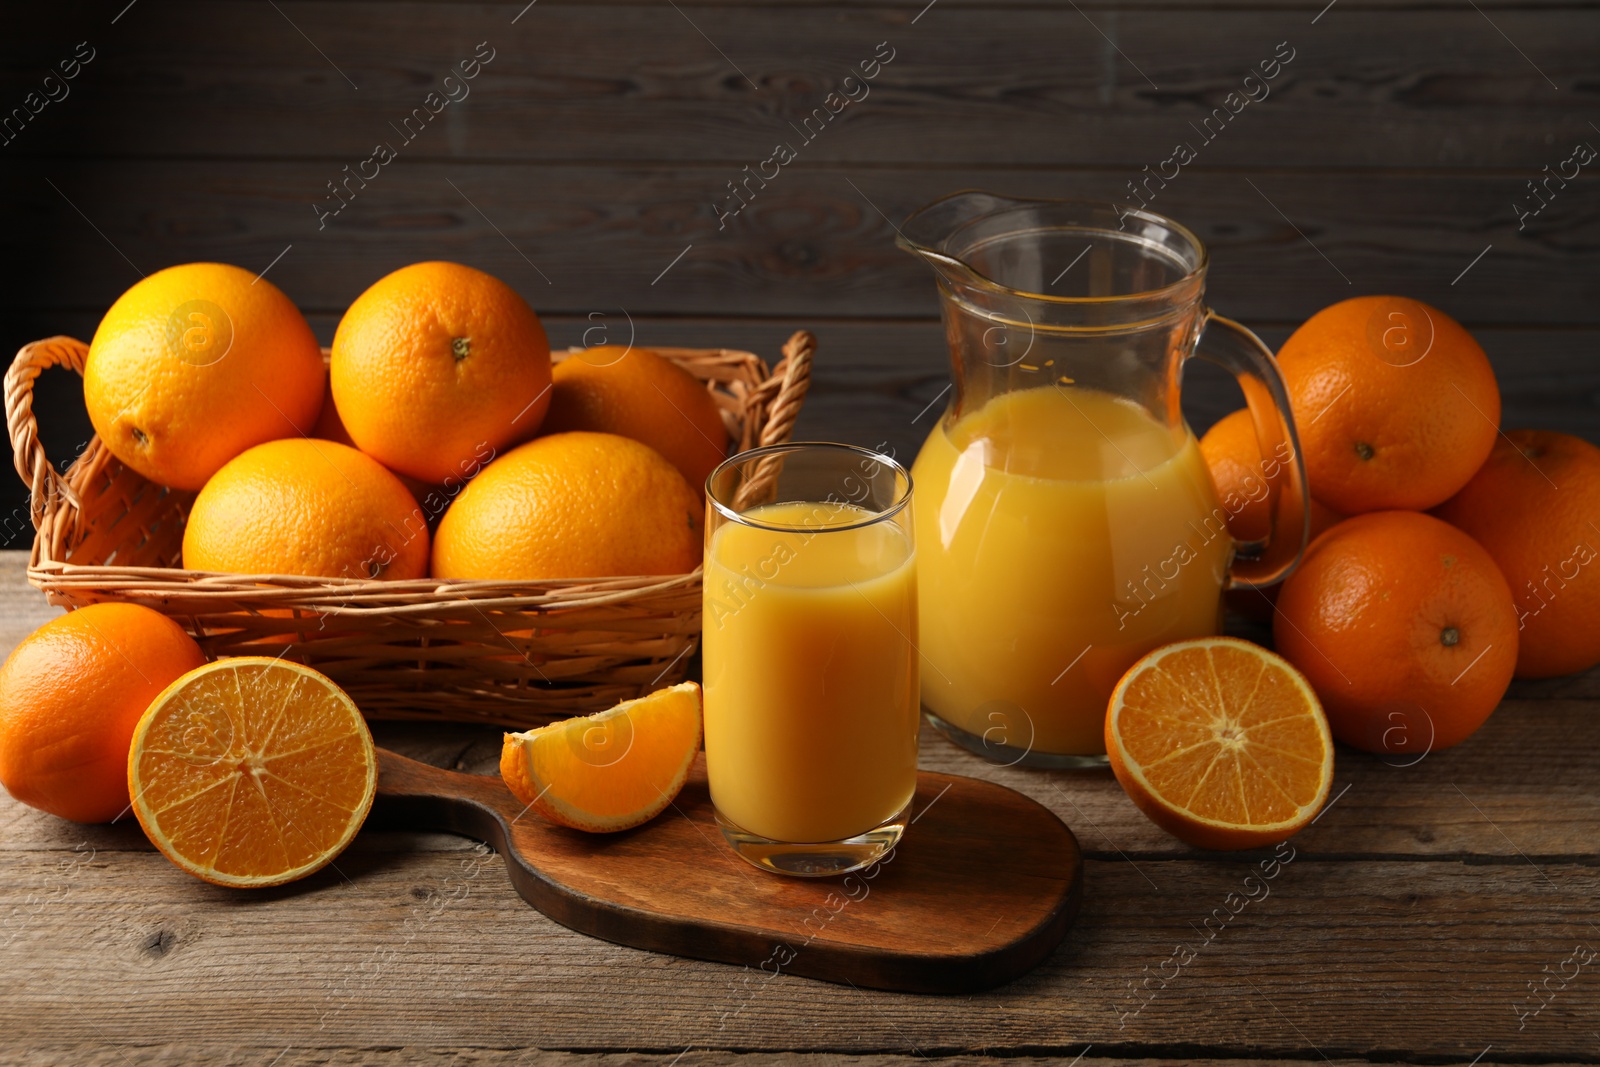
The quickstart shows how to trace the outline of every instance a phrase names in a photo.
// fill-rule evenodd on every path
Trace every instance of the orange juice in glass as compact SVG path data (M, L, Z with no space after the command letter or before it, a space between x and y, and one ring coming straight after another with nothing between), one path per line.
M706 758L711 795L726 838L741 856L763 869L802 877L840 874L868 865L888 852L901 835L916 782L919 701L917 585L909 475L892 460L864 449L832 444L793 444L749 451L726 461L708 478L703 630L703 668Z

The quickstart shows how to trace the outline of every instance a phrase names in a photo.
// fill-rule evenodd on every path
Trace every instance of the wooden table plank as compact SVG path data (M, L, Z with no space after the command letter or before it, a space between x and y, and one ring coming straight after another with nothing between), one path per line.
M592 941L538 915L514 896L493 853L352 854L296 888L246 895L198 883L150 852L84 854L65 865L56 853L13 853L0 868L0 914L9 914L0 979L0 1023L11 1041L33 1044L104 1040L135 1034L198 1042L222 1028L242 1044L283 1046L328 1041L349 1045L452 1044L580 1049L701 1048L953 1052L970 1049L1077 1054L1086 1043L1136 1051L1181 1048L1244 1056L1421 1055L1469 1059L1492 1044L1502 1052L1579 1059L1592 1056L1600 986L1591 963L1535 1016L1527 985L1597 938L1588 923L1600 870L1582 864L1332 863L1288 851L1274 878L1253 882L1236 862L1088 862L1083 915L1064 946L1038 970L998 991L965 998L916 997L851 989L747 969L664 957Z
M48 620L61 613L61 609L50 606L42 595L27 582L26 573L29 552L24 550L0 550L0 648L6 656L21 639Z
M1366 169L1526 165L1529 178L1592 135L1585 98L1600 10L1499 11L1492 25L1467 5L1445 10L1338 10L1311 26L1312 14L1256 1L1246 9L1109 10L1094 21L1064 5L938 6L912 24L920 5L715 6L692 18L666 4L540 6L513 24L504 4L411 3L376 22L365 5L292 2L270 5L193 0L152 6L122 22L73 90L74 102L16 140L17 152L193 157L315 157L355 165L379 141L391 142L405 159L733 160L728 178L768 157L775 141L791 141L807 162L995 163L1139 167L1167 158L1178 140L1197 145L1204 165L1277 167L1286 157ZM24 7L12 49L29 48L0 80L8 98L20 98L36 82L34 46L62 24L96 25L100 17ZM1209 146L1192 130L1277 51L1290 61L1216 140ZM893 61L809 143L791 132L841 86L859 94L859 63L873 59L882 41ZM408 141L393 130L433 88L456 94L433 127ZM441 81L484 40L495 57L466 88ZM337 67L308 63L307 38ZM1538 67L1530 66L1494 28L1496 24Z
M78 1067L136 1067L223 1061L231 1067L345 1067L350 1064L399 1065L406 1067L868 1067L916 1067L931 1061L927 1053L877 1053L864 1055L839 1053L732 1053L691 1048L674 1054L632 1050L625 1053L566 1053L536 1048L483 1048L479 1045L441 1048L413 1045L352 1048L333 1046L241 1046L212 1040L157 1045L51 1046L19 1049L15 1067L55 1067L67 1061ZM1190 1067L1195 1057L1132 1057L1062 1056L1005 1056L1005 1067ZM994 1067L1001 1059L980 1054L939 1055L940 1067ZM1261 1067L1261 1060L1228 1058L1205 1060L1207 1067ZM1317 1057L1312 1062L1338 1067L1367 1067L1373 1060ZM1474 1063L1474 1067L1497 1067L1522 1061L1505 1060L1492 1052ZM1541 1061L1547 1067L1574 1067L1582 1061Z
M331 173L323 162L213 162L175 174L167 162L135 160L105 166L17 159L6 171L17 224L0 234L0 252L33 265L4 295L0 310L106 308L137 277L107 239L143 268L209 258L261 268L280 256L271 277L308 311L338 313L374 280L406 263L441 257L469 262L506 278L546 314L716 315L932 318L938 311L930 272L894 245L893 221L951 190L980 185L1024 196L1114 197L1126 174L927 166L846 170L815 164L787 172L720 233L710 206L729 175L726 167L411 163L385 172L319 234L314 208ZM1383 173L1361 179L1362 196L1352 197L1348 175L1300 170L1252 174L1195 171L1163 190L1152 206L1191 225L1211 248L1209 295L1231 317L1274 322L1299 321L1328 304L1358 292L1400 292L1483 324L1594 325L1596 248L1600 248L1600 183L1573 184L1522 232L1506 206L1522 184L1512 175ZM61 193L95 222L90 227ZM1490 242L1495 247L1462 276Z
M784 977L764 982L737 968L666 958L589 940L552 924L514 897L495 856L445 834L363 834L332 869L300 885L246 896L199 884L167 865L132 826L75 827L0 799L0 1058L26 1062L180 1062L206 1053L238 1062L426 1062L465 1045L486 1062L552 1062L534 1049L647 1050L665 1064L684 1049L826 1050L829 1056L898 1052L913 1060L976 1051L1076 1056L1088 1046L1122 1056L1395 1059L1600 1061L1593 1021L1600 994L1593 967L1581 968L1536 1015L1531 990L1600 940L1590 918L1600 885L1597 672L1574 679L1517 684L1511 699L1470 743L1407 767L1340 749L1335 806L1293 843L1293 859L1273 869L1268 852L1220 857L1180 846L1145 822L1105 772L1067 774L988 768L928 734L924 766L991 777L1038 797L1077 829L1090 856L1084 914L1063 948L1036 972L998 992L957 1000L869 993ZM380 724L383 743L447 766L492 772L495 732L454 726ZM0 626L11 638L54 612L21 582L22 554L0 557Z

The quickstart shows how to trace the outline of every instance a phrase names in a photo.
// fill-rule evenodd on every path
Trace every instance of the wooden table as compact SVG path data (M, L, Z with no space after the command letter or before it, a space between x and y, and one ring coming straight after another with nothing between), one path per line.
M470 840L430 833L363 833L333 869L286 888L244 894L198 883L153 852L136 825L74 826L0 797L0 1063L109 1065L193 1062L295 1064L708 1063L768 1063L779 1056L832 1064L867 1055L899 1062L1019 1057L1101 1064L1258 1061L1488 1063L1600 1062L1600 929L1592 921L1600 895L1600 673L1518 685L1480 734L1453 751L1385 760L1340 749L1331 806L1281 854L1274 878L1260 877L1268 852L1218 856L1183 847L1139 815L1109 774L997 770L925 733L923 767L989 778L1025 792L1054 810L1077 832L1087 856L1083 912L1062 947L1032 974L990 993L955 998L897 995L646 953L579 936L531 910L510 889L498 856ZM494 731L445 725L379 724L379 743L443 766L493 774L499 743ZM7 648L54 612L24 581L25 554L0 555L0 639Z

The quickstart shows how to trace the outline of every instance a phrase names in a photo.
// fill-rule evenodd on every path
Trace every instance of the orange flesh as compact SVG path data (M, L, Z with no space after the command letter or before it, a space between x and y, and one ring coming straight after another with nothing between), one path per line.
M564 825L591 831L611 831L638 825L662 811L682 787L701 741L701 707L699 685L684 682L595 715L561 721L533 731L505 734L501 773L512 792L547 818Z
M138 727L130 753L129 776L135 811L152 842L177 865L208 881L232 885L273 885L302 877L324 866L346 846L364 819L375 793L376 763L371 735L355 706L332 682L306 667L262 657L238 657L207 665L183 676L154 701Z
M1133 670L1113 698L1113 725L1125 762L1160 804L1207 823L1263 828L1301 824L1315 814L1325 798L1331 778L1332 746L1326 722L1306 682L1274 656L1236 641L1212 639L1188 643L1162 655L1159 651Z

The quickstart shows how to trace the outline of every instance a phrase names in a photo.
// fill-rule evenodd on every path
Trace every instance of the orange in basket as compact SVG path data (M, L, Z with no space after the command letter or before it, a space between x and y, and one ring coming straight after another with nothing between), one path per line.
M338 442L299 437L260 444L229 461L204 487L191 508L183 537L183 563L192 570L246 574L280 574L345 578L405 580L425 576L430 544L425 517L412 494L397 477L368 455Z
M303 315L275 285L237 266L194 262L161 270L136 283L112 305L97 328L84 369L84 399L99 439L122 461L156 483L194 491L229 460L254 444L307 432L316 420L327 377L315 338Z
M423 262L402 267L374 283L353 302L338 325L330 358L330 389L343 425L356 444L390 469L435 485L475 468L485 454L534 436L550 403L551 371L549 344L538 316L510 286L485 272L450 262Z
M681 472L697 494L703 494L707 476L726 456L728 436L717 404L701 382L690 373L651 350L627 346L605 345L581 351L555 365L551 404L542 428L544 433L583 430L620 434L645 443L658 451Z
M596 578L617 574L647 575L687 573L698 566L702 550L703 508L698 496L681 475L659 452L635 440L615 434L577 431L537 438L498 458L465 487L441 520L434 539L431 574L440 579L513 579Z

